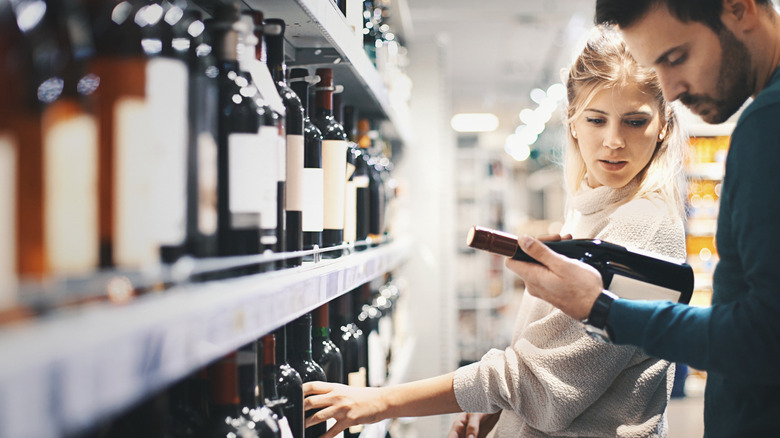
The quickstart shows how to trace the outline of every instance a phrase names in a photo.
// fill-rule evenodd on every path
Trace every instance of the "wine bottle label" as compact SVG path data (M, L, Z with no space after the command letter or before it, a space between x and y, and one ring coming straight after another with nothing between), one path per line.
M158 236L159 243L165 245L179 245L184 242L186 231L186 161L188 118L188 72L186 64L182 61L166 58L156 57L147 61L146 82L146 93L150 114L150 124L153 138L154 158L147 161L147 165L155 167L154 206L153 212L154 229Z
M386 351L378 332L372 330L367 337L368 359L368 367L369 371L368 376L368 382L370 386L383 386L386 380L386 369L387 365L386 360Z
M323 185L324 177L323 169L319 168L302 168L302 184L303 188L302 199L303 203L302 216L302 227L304 232L322 232L324 227L323 223L324 195Z
M247 60L250 74L263 100L275 111L282 115L286 115L286 109L277 89L274 81L265 63L257 59Z
M259 138L258 134L240 133L229 134L228 143L228 163L229 169L228 173L229 207L232 215L254 216L257 220L257 224L246 223L239 226L245 228L260 227L259 220L264 204L261 194L263 194L263 185L268 185L261 169L263 162L267 164L268 160L259 144Z
M281 438L294 438L291 428L288 421L286 417L283 417L278 420L278 423L280 431Z
M364 175L357 175L359 176L354 176L352 180L355 185L356 188L368 188L369 186L370 181L368 176Z
M287 146L287 140L285 135L279 135L277 132L277 161L278 181L285 182L287 178L286 164Z
M12 285L15 281L16 263L16 208L17 151L17 144L11 135L0 132L0 242L4 242L0 246L0 308L13 304L15 300L12 291Z
M81 113L67 118L53 116L52 124L48 124L44 132L44 183L45 239L49 266L54 274L81 274L88 273L98 265L98 240L97 135L97 123L93 116ZM54 105L67 105L67 103L59 103Z
M348 386L361 387L366 387L366 367L360 367L358 371L352 372L348 374L348 383L347 381Z
M304 137L301 135L287 135L286 150L286 204L287 210L294 211L304 211L304 190L303 181L304 159Z
M637 280L624 276L615 274L607 288L607 289L621 298L639 300L667 300L675 303L679 301L681 294L679 291L662 287L657 285Z
M115 171L114 218L114 262L117 266L136 267L158 262L159 256L157 234L154 230L153 217L154 205L152 198L155 188L153 167L149 165L156 155L149 129L150 124L148 107L144 98L127 97L116 101L114 112Z
M262 179L261 186L257 188L262 204L260 215L261 227L265 229L273 229L277 227L277 218L276 214L277 206L277 183L279 180L279 174L282 167L278 166L280 162L278 157L279 153L278 131L276 127L270 126L261 126L259 130L259 148L262 152L262 156L252 164L260 174L260 178Z
M345 177L346 173L346 155L348 143L342 140L322 140L322 149L324 180L324 217L323 221L324 229L337 230L343 230L344 226L345 197L346 183Z
M198 225L200 233L204 235L212 235L216 233L218 212L217 202L218 198L217 191L218 180L217 161L217 144L212 134L208 132L203 132L198 135L197 141L198 165Z
M345 198L344 237L344 241L349 242L355 242L357 238L357 205L357 188L354 181L346 181Z

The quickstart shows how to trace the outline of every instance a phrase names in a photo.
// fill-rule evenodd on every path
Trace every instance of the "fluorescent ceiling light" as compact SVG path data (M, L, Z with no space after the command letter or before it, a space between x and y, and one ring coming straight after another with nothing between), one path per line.
M458 132L491 132L496 130L499 125L499 121L496 115L489 113L460 113L454 115L451 120L451 125L454 130Z

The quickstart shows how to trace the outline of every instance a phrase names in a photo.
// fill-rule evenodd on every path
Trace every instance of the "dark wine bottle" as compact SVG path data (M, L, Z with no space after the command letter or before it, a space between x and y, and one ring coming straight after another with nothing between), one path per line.
M335 383L344 383L343 376L343 359L340 351L330 337L331 330L329 324L329 304L325 303L313 311L312 346L312 354L315 362L321 366L326 375L327 381Z
M284 159L284 148L280 145L284 136L284 119L270 107L270 102L260 94L260 89L265 67L256 57L257 46L263 40L256 37L254 18L250 15L242 14L235 26L239 31L239 45L238 58L242 77L249 84L243 90L246 96L255 101L260 119L258 144L262 151L262 156L257 159L260 184L256 193L261 207L260 219L261 231L261 250L283 251L283 225ZM262 271L271 266L261 266ZM283 194L279 196L280 189Z
M346 171L347 138L343 126L335 120L333 112L333 93L334 89L333 70L328 68L318 68L315 73L321 78L316 87L316 95L314 124L319 128L323 135L322 146L324 181L324 214L323 247L339 246L344 240L344 225L346 185L345 177ZM337 257L342 254L339 250L324 253L324 257Z
M385 226L384 222L386 202L386 192L377 158L370 155L369 149L372 147L372 141L369 135L370 127L370 122L366 119L359 119L358 126L357 143L365 156L368 164L369 190L369 237L373 240L379 241L383 237Z
M301 101L301 105L304 110L304 152L302 177L303 195L302 201L303 209L302 217L303 243L304 249L311 249L315 247L322 247L323 220L324 214L324 183L322 145L322 133L312 122L309 112L309 84L307 80L309 73L307 69L301 68L293 68L290 73L290 86Z
M258 383L258 404L266 406L273 411L277 418L282 438L292 438L293 434L288 420L285 415L284 405L288 401L280 399L278 388L279 370L276 358L276 340L274 334L267 334L257 341L256 351L258 355L257 363Z
M276 343L276 357L278 361L277 374L277 389L280 397L286 399L287 403L283 405L283 410L293 434L294 438L305 438L303 402L302 379L298 371L291 366L288 361L287 334L287 326L282 326L274 332Z
M276 130L275 142L276 150L276 161L275 165L276 175L276 234L277 242L273 251L282 252L288 250L286 239L287 216L285 212L286 208L287 173L286 169L287 139L286 107L278 91L277 86L266 62L267 52L264 35L265 31L264 14L260 11L252 10L242 12L247 19L255 38L251 41L256 45L247 47L247 51L254 54L251 64L251 76L258 89L267 113ZM275 266L282 268L287 265L285 261L278 261Z
M333 340L341 351L343 360L343 381L350 386L365 387L367 382L366 351L366 339L361 329L356 325L353 310L355 289L334 299L331 307L333 311L331 320L332 324ZM349 438L354 438L358 436L363 428L362 424L351 427L344 431L344 437Z
M300 375L303 382L322 381L328 380L322 368L312 359L312 339L311 335L312 325L312 317L310 313L307 313L292 322L289 326L292 330L291 343L288 347L288 351L290 364ZM327 431L327 427L325 423L319 424L306 428L305 433L306 438L318 438Z
M221 256L256 254L261 252L261 215L264 206L258 192L264 181L260 174L259 164L265 159L258 135L260 124L259 108L251 97L252 91L245 72L240 71L238 60L238 33L232 26L238 19L238 9L233 5L222 5L216 10L214 19L207 21L207 29L212 41L217 60L218 105L219 111L217 143L218 147L217 161L218 165L217 197L218 213L217 229L218 237L218 251Z
M189 68L189 137L187 157L187 219L188 253L198 257L212 257L217 255L217 218L218 214L217 199L217 156L218 104L217 61L211 46L212 42L207 39L200 11L188 9L177 29L184 30L187 34L175 35L174 44L180 50L186 49L186 57Z
M355 240L358 242L364 242L367 238L369 234L370 202L370 196L369 187L370 183L369 172L369 159L368 152L361 149L357 142L358 138L357 134L358 116L357 109L353 106L345 106L343 112L343 124L350 143L348 154L353 156L346 161L354 166L354 170L348 183L348 193L350 183L354 189L355 203ZM365 248L365 246L361 245L357 249Z
M572 239L559 241L543 242L552 250L567 257L577 259L596 268L602 276L604 287L622 298L644 300L666 300L687 304L690 300L693 290L694 281L692 268L688 264L672 260L659 255L643 253L597 239ZM521 249L518 244L517 236L507 233L482 227L473 227L468 232L467 243L470 247L488 251L522 261L539 263Z
M237 354L233 352L218 360L207 368L210 394L208 436L225 436L232 430L225 420L229 417L237 419L241 411L238 387L238 379Z
M286 109L286 175L287 179L285 196L286 232L286 251L299 251L304 248L303 233L303 217L305 193L304 172L305 153L304 124L305 112L299 97L287 84L284 45L285 22L280 19L265 19L263 36L266 44L267 58L266 62L271 75ZM293 258L288 261L288 266L296 266L301 264L301 258Z

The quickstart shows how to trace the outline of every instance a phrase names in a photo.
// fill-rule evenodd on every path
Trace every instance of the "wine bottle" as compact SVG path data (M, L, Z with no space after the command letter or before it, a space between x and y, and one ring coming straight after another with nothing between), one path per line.
M302 216L303 241L304 249L312 249L323 245L322 240L324 212L324 181L322 147L322 133L312 122L309 112L309 84L307 80L309 73L307 69L301 68L293 68L290 73L290 86L301 101L301 105L304 110L304 159L302 175L303 194L302 203L303 207Z
M282 326L274 332L276 343L276 356L278 361L277 374L277 388L280 398L286 398L287 402L283 407L285 416L288 420L292 433L295 438L305 438L303 402L302 379L298 371L289 364L288 359L287 326Z
M366 339L361 329L354 323L353 308L355 289L334 299L331 307L333 311L332 324L333 340L341 351L343 360L343 381L350 386L361 387L366 387L367 371L365 359ZM354 425L345 431L344 436L348 438L357 437L363 429L363 425Z
M15 289L17 266L17 224L16 218L18 207L17 191L20 186L18 182L19 173L18 162L19 143L11 119L12 114L22 106L21 86L5 87L3 98L0 101L0 240L5 243L0 246L0 309L13 307L18 299ZM0 66L0 84L19 84L22 77L22 64L19 60L19 54L24 53L21 46L21 38L10 3L0 3Z
M257 47L261 40L255 36L255 25L252 16L243 14L235 25L239 32L238 59L242 77L248 84L244 91L247 96L255 101L260 119L258 145L263 153L257 162L261 183L256 194L260 200L262 209L260 214L261 236L261 250L283 251L283 226L280 220L280 202L279 191L284 191L283 173L284 175L283 156L284 150L278 145L284 133L284 123L280 116L259 93L259 83L265 66L256 59Z
M232 430L226 422L227 418L238 418L241 411L238 384L237 354L233 352L218 360L207 368L207 372L209 380L209 392L210 396L208 436L225 436Z
M304 248L303 233L303 217L305 193L304 170L305 153L304 124L305 113L300 97L287 85L284 45L285 22L280 19L266 19L263 34L266 43L267 55L267 65L286 110L286 175L287 179L285 195L286 233L286 251L299 251ZM290 266L296 266L301 264L301 258L293 258L288 261Z
M343 124L350 143L349 153L353 156L347 160L353 163L354 167L350 182L354 186L355 206L355 240L358 242L364 242L367 238L369 234L370 206L370 196L369 187L370 183L369 174L369 157L367 151L362 150L358 144L357 128L358 122L358 116L357 109L353 106L345 106L343 113L344 120ZM357 248L363 248L366 247L362 245Z
M217 255L217 218L218 214L217 199L217 153L218 107L219 91L216 76L218 71L211 41L206 40L207 35L200 11L187 9L178 29L186 30L186 34L175 36L174 45L186 51L189 68L189 103L188 107L189 119L189 136L187 156L187 225L188 245L187 252L197 257L212 257Z
M259 193L265 182L261 173L261 164L268 161L259 142L260 110L252 97L253 92L245 73L240 70L238 59L238 33L232 26L239 19L236 5L223 5L216 10L215 17L206 23L217 61L218 104L217 157L218 169L217 190L218 219L217 217L218 252L221 256L255 254L261 252L261 215L265 206Z
M334 120L338 123L342 125L347 136L346 167L345 184L345 190L344 231L343 240L348 243L355 243L357 239L357 193L357 189L354 179L356 168L356 159L358 154L356 154L357 146L350 140L346 125L344 123L344 107L342 101L342 93L338 92L333 92L333 108Z
M243 11L244 16L250 17L256 44L254 48L254 59L251 65L250 72L264 102L273 117L276 129L276 171L277 183L276 206L276 218L277 226L276 230L277 242L274 250L280 252L287 251L286 232L287 222L286 208L287 173L286 169L287 137L286 106L278 91L276 82L273 77L266 62L267 56L267 48L265 42L265 25L263 13L255 10ZM284 261L278 261L277 266L281 268L288 264Z
M288 351L290 364L300 375L303 383L315 381L326 381L327 379L323 369L312 359L312 339L311 335L312 323L312 317L310 313L307 313L295 320L289 325L292 330L292 343L288 345ZM325 423L319 424L306 428L305 433L306 438L318 438L327 431L327 427ZM311 415L310 411L306 416Z
M384 385L387 375L387 351L380 336L379 325L381 319L383 315L381 310L376 305L373 298L374 293L370 282L360 286L362 304L357 315L357 324L366 335L366 362L367 366L366 381L367 386L375 387Z
M282 438L293 438L293 434L288 420L285 415L284 405L288 402L279 398L278 386L279 372L276 357L276 340L273 333L264 336L258 340L256 350L258 354L258 392L259 404L268 406L273 411L277 418Z
M362 152L367 157L369 185L369 236L371 240L379 241L384 233L385 224L384 224L386 200L386 192L383 179L378 164L378 159L370 155L369 151L372 145L372 141L369 135L370 129L370 122L366 119L359 119L358 126L357 142Z
M322 152L324 179L324 212L323 247L339 246L344 240L344 221L346 185L345 177L346 169L347 137L342 125L335 121L333 110L333 101L332 97L334 89L333 72L331 68L318 68L315 73L321 78L316 88L316 111L314 122L323 134L322 147ZM341 255L341 251L331 251L323 254L327 257L337 257Z
M329 324L329 305L326 303L314 310L313 315L312 342L312 353L314 361L322 367L328 382L339 383L343 383L343 359L340 351L330 337L331 330Z
M694 281L692 268L687 264L652 254L648 254L597 239L573 239L551 242L544 242L550 249L565 256L580 260L596 268L602 276L604 287L622 298L645 300L666 300L687 304L690 300L693 290ZM521 261L539 263L520 249L516 235L481 227L473 227L468 231L467 240L468 246L506 256Z

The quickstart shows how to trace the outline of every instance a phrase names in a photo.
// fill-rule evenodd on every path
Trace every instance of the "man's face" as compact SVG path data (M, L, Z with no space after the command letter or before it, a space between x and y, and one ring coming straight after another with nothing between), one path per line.
M724 27L718 34L701 22L681 22L670 13L666 6L660 5L653 8L635 24L621 30L631 53L640 64L653 67L659 76L664 95L668 101L679 100L708 123L722 123L734 114L754 91L754 83L751 73L751 59L747 47Z

